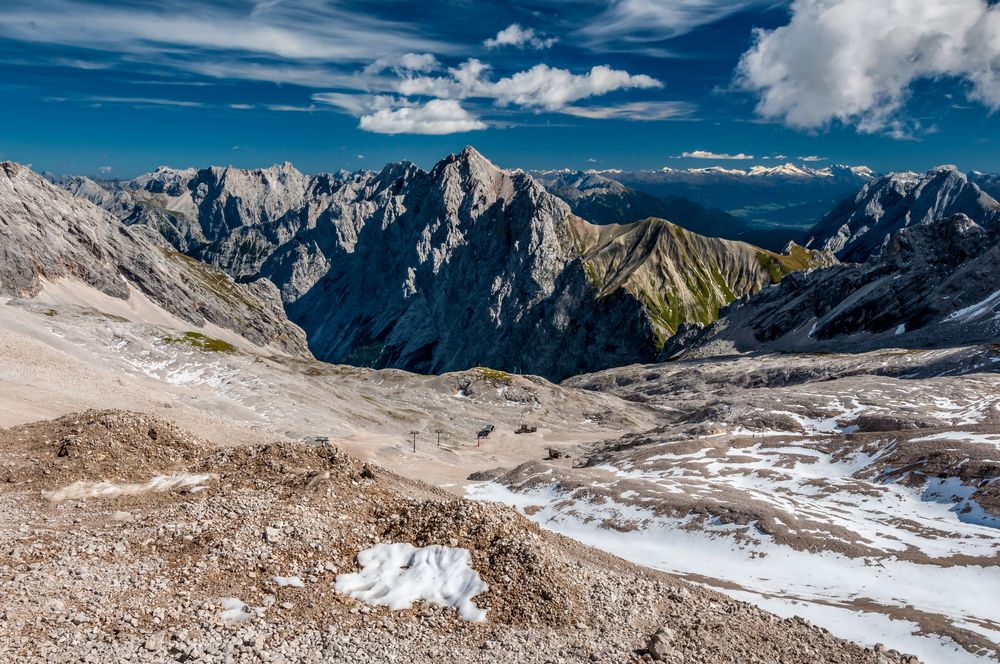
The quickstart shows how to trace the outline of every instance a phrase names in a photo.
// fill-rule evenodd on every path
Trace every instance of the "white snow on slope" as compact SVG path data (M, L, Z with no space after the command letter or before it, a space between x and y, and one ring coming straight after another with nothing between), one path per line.
M1000 291L997 291L978 303L960 309L952 313L945 318L943 322L968 322L987 314L1000 315L996 313L996 308L1000 303Z
M82 499L95 497L104 498L112 498L124 495L133 495L151 492L166 492L188 487L199 487L215 477L210 474L177 473L177 474L157 476L144 483L126 484L116 483L105 480L96 482L88 481L79 481L57 490L43 493L44 497L53 502L58 502L71 499Z
M334 588L339 592L374 605L386 606L393 610L409 608L414 601L424 601L433 605L456 608L461 618L468 621L484 621L487 612L477 607L471 600L489 587L472 567L471 555L468 550L434 545L418 548L406 543L377 544L359 553L357 557L363 568L361 572L338 575Z
M565 496L550 488L530 493L516 493L495 482L469 486L469 498L500 502L516 507L545 528L647 567L685 576L690 575L720 591L783 616L801 615L839 636L870 646L879 643L919 656L923 662L956 664L992 662L990 656L970 653L950 639L922 632L917 624L878 613L877 605L897 607L919 606L923 611L948 616L956 625L997 641L1000 633L985 622L997 620L995 598L1000 592L1000 576L993 567L969 566L936 567L896 559L850 558L836 553L799 551L764 538L755 544L739 545L723 533L689 529L685 522L658 518L650 511L609 501L594 504L575 500L571 509L566 509ZM600 527L606 518L621 523L623 517L644 527L631 531Z

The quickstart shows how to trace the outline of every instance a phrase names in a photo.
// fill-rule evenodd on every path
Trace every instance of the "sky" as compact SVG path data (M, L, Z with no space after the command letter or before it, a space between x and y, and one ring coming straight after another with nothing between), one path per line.
M1000 171L1000 7L988 0L444 0L431 3L400 0L6 0L0 4L0 156L49 172L130 177L162 165L260 167L289 160L306 173L373 167L407 158L425 167L470 143L501 166L526 168L677 168L721 165L732 168L784 163L869 165L877 170L925 170L946 162L967 170Z

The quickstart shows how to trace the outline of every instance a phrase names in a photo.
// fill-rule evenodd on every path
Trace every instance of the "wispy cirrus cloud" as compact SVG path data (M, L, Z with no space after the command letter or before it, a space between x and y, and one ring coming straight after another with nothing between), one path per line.
M415 25L384 20L337 3L303 1L258 3L249 10L243 5L175 0L167 10L154 4L96 5L84 0L34 0L30 3L0 3L0 37L22 41L102 51L136 62L147 62L212 75L263 80L263 71L287 71L301 65L317 67L325 63L347 63L371 61L381 57L411 53L452 53L460 49L446 41L429 38ZM86 66L93 66L90 61L80 61Z
M613 106L566 106L561 112L570 115L591 119L622 119L644 121L690 118L696 110L695 105L681 101L644 101L642 102L628 102Z
M658 41L678 36L717 22L735 14L769 6L787 4L781 0L671 0L667 2L659 0L612 0L604 11L598 14L578 32L593 45L621 40L633 43Z

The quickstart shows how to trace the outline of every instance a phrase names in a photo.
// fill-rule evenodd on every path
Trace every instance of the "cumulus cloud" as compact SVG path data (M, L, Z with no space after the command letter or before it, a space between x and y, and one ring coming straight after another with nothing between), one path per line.
M383 134L411 134L440 135L486 129L487 125L461 106L457 100L449 99L433 99L422 104L411 105L407 102L398 102L401 106L395 108L388 106L361 115L358 127L366 131Z
M399 92L404 95L424 95L442 98L461 99L472 97L493 99L500 106L514 105L544 111L560 111L570 104L585 98L606 94L615 90L661 88L662 83L646 75L634 75L602 65L594 67L586 74L575 74L567 70L540 64L529 69L495 81L488 78L490 66L475 59L471 59L450 70L447 77L413 77L403 79L399 85Z
M702 150L695 150L693 151L686 151L679 155L676 155L672 158L684 158L710 160L750 160L754 159L754 155L740 153L734 154L722 153L718 153Z
M484 46L489 49L507 46L518 48L544 49L549 48L558 41L558 37L544 37L538 34L531 28L524 28L520 25L515 23L498 32L496 36L483 41Z
M790 23L774 30L757 30L754 45L742 56L737 72L737 84L758 96L757 112L765 118L781 121L796 129L823 129L835 121L856 126L860 132L885 132L901 138L920 126L903 113L914 81L952 77L968 82L968 97L994 111L1000 109L1000 6L981 0L922 0L913 3L900 0L796 0L792 5Z

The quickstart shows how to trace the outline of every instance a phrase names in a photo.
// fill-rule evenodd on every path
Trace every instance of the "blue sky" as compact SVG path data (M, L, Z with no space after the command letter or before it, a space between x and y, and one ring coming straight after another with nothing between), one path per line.
M6 0L0 7L0 56L6 73L0 83L0 156L56 172L131 176L163 164L261 166L288 160L306 172L377 167L404 157L425 166L469 143L505 167L648 168L722 165L742 168L779 161L866 164L879 170L921 169L952 162L966 169L1000 171L995 141L1000 131L1000 9L985 0L795 0L509 0L502 2L447 0L437 2L308 0L131 0Z

